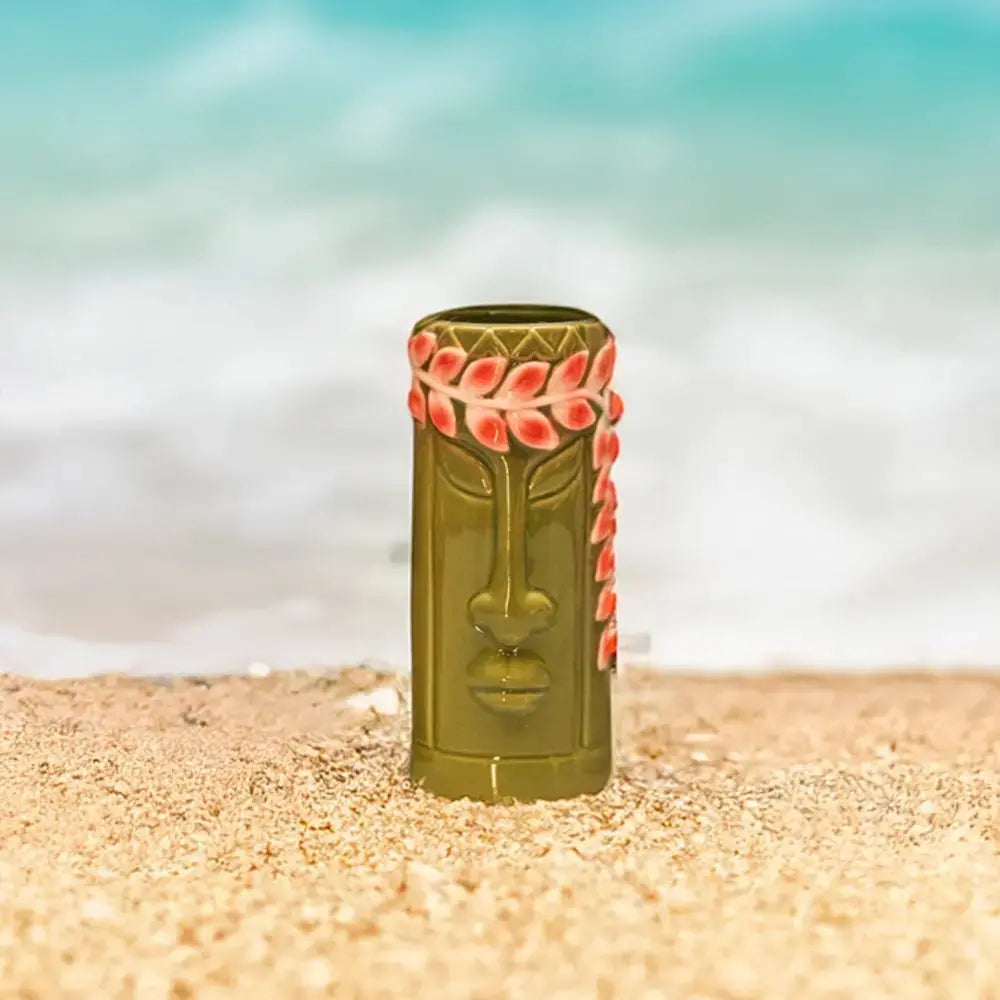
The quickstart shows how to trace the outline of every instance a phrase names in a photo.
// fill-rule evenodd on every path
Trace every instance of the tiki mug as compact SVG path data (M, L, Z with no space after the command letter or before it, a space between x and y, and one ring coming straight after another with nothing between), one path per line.
M609 472L619 449L615 425L622 412L621 400L609 387L615 359L614 336L596 317L578 309L530 305L467 306L419 320L408 343L413 378L408 403L415 422L411 604L413 712L411 776L430 791L451 798L549 800L602 790L611 774L611 678L617 659L613 547L617 500Z

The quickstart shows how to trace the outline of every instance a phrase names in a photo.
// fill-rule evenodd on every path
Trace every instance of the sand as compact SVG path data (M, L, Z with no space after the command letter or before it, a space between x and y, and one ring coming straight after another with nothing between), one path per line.
M921 677L693 679L633 670L617 679L619 770L614 784L600 796L553 804L494 806L438 800L407 785L407 714L352 707L351 695L402 683L366 670L161 682L106 678L67 683L0 679L0 996L24 998L438 998L769 998L1000 998L1000 680L974 677Z

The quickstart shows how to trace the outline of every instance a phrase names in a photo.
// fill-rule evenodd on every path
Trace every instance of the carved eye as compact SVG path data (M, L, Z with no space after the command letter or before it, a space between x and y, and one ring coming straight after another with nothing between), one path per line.
M581 453L583 446L583 438L577 438L573 443L555 455L550 457L537 467L529 483L528 495L530 500L541 500L549 498L567 489L582 473Z
M490 497L493 492L492 476L487 466L465 448L445 441L441 441L441 465L446 477L453 486L465 493L478 497Z

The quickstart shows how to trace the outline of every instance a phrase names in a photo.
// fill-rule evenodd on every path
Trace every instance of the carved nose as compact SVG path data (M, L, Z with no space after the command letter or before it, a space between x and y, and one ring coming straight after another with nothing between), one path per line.
M492 637L501 646L515 648L519 646L532 634L547 629L552 625L555 609L552 600L542 590L530 589L515 597L488 590L476 594L469 603L469 609L473 624L481 631Z

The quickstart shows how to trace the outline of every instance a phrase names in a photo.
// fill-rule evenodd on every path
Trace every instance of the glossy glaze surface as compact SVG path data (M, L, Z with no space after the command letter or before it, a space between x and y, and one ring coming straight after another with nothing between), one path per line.
M529 306L460 309L421 320L411 338L411 410L415 418L411 613L413 690L413 778L440 795L496 800L566 797L603 788L611 769L611 679L615 660L612 544L616 503L608 474L618 443L612 427L622 408L609 389L614 348L612 335L597 319L581 311Z

